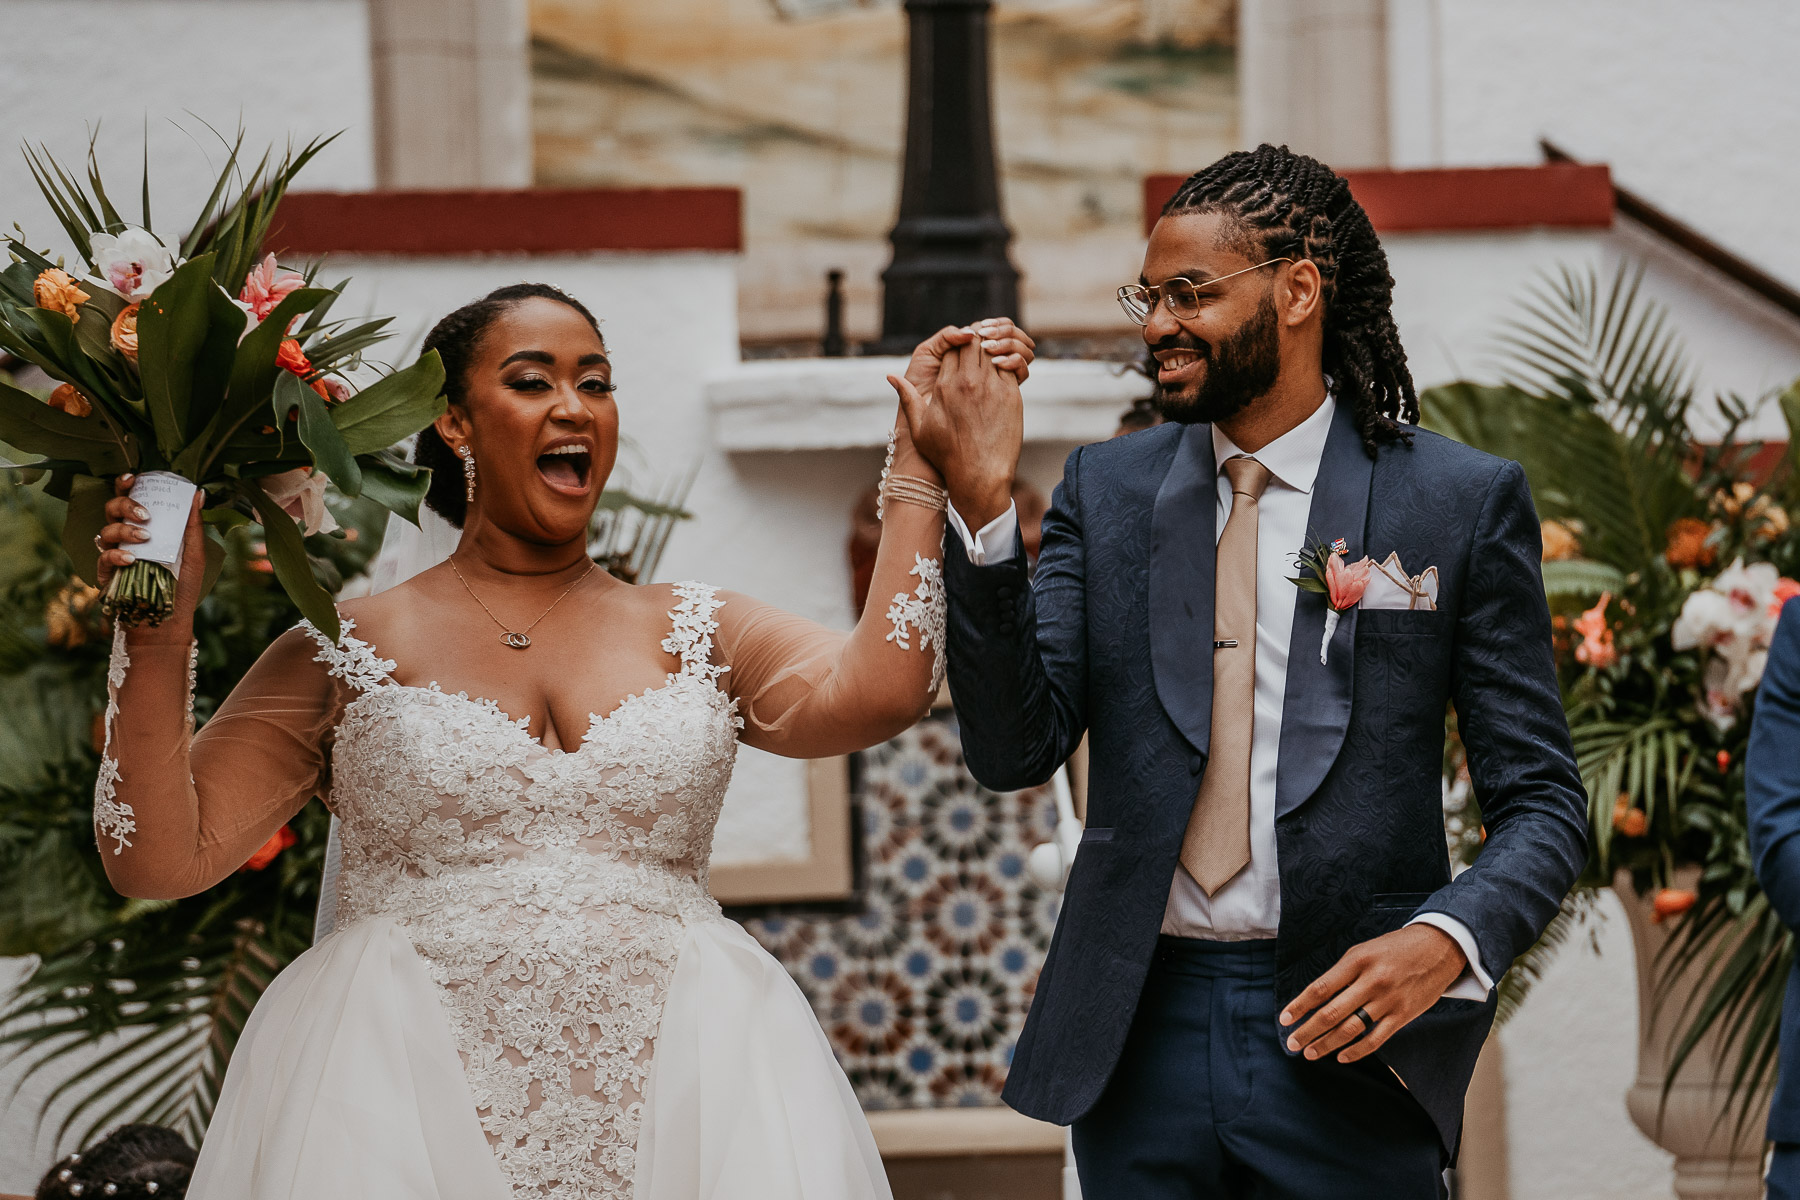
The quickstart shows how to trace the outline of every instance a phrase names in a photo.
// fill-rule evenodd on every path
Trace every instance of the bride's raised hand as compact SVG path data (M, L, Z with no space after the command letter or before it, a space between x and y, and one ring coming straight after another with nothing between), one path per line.
M1035 341L1009 318L987 318L965 327L946 326L917 346L911 356L903 376L922 397L928 398L935 393L944 356L954 349L979 342L983 351L992 358L996 367L1012 373L1021 384L1028 377L1030 365L1035 358Z
M104 592L116 572L136 561L134 546L149 540L149 534L143 526L150 514L128 496L136 476L127 474L118 477L114 482L115 496L106 503L104 511L108 523L101 529L96 542L99 552L96 585ZM199 600L205 573L205 546L200 517L204 493L196 490L183 540L182 565L177 582L173 615L163 623L180 633L189 627Z
M923 396L908 378L888 376L898 393L910 439L920 456L940 473L958 514L973 528L980 528L1007 511L1022 442L1023 413L1017 377L973 344L951 349L946 355L935 396Z

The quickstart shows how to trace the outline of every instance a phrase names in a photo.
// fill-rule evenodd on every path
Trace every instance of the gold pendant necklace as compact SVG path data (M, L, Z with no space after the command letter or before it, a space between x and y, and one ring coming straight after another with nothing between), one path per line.
M590 560L587 569L566 588L539 617L522 631L511 631L492 611L473 590L454 562L454 557L446 560L464 588L489 617L502 631L500 641L508 647L519 650L528 649L532 644L529 634L561 601L592 573L596 565Z

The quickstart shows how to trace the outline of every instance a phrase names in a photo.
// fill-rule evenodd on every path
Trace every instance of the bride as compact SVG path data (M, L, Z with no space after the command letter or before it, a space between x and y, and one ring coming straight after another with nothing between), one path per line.
M585 533L617 452L619 419L607 349L590 311L560 290L528 283L501 289L445 317L425 340L446 363L448 411L421 439L420 459L437 466L428 503L463 531L451 558L392 590L343 605L339 643L304 622L275 641L198 735L191 718L193 615L204 566L197 510L190 523L174 619L117 635L96 816L107 872L122 894L152 898L189 896L227 877L316 794L340 819L343 838L335 930L281 972L257 1005L232 1059L188 1195L199 1200L342 1197L846 1200L890 1195L867 1124L804 997L777 963L721 912L706 888L711 841L739 741L790 757L833 756L892 737L924 714L940 682L944 632L941 479L913 448L902 419L884 488L885 521L871 594L882 597L846 636L701 582L631 587L594 568ZM122 480L103 535L102 575L128 563L142 532ZM1024 377L1033 347L1008 321L978 327L994 365ZM916 353L909 380L929 389L941 353L978 335L949 329Z

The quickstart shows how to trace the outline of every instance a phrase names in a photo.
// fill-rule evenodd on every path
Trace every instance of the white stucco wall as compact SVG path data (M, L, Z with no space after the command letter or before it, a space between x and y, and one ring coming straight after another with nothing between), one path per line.
M1396 127L1410 132L1396 143L1408 165L1541 162L1537 139L1547 137L1583 160L1611 164L1617 181L1794 285L1800 285L1800 241L1792 221L1793 197L1800 188L1800 75L1793 70L1793 48L1800 43L1800 7L1783 0L1694 3L1688 0L1514 0L1389 0L1405 55L1390 58ZM1424 49L1437 45L1436 70L1422 62Z
M208 124L230 140L242 125L246 146L257 150L343 130L343 135L304 171L301 187L362 190L374 183L369 41L365 0L0 0L0 230L22 224L34 246L70 250L27 169L18 145L44 143L67 168L83 168L90 128L98 124L98 149L109 194L124 216L135 223L146 140L152 165L152 218L163 235L183 235L227 156Z
M1513 1020L1499 1034L1505 1051L1507 1156L1511 1197L1523 1200L1672 1200L1673 1158L1643 1136L1626 1113L1625 1094L1635 1078L1638 1020L1633 944L1623 909L1609 890L1601 894L1597 917L1566 944Z
M1715 412L1709 401L1722 392L1752 400L1780 390L1800 376L1800 323L1623 219L1608 231L1537 231L1390 235L1383 238L1395 282L1395 317L1416 383L1422 388L1462 378L1496 380L1505 359L1498 341L1505 322L1520 314L1518 303L1539 280L1565 266L1579 271L1596 265L1605 284L1621 262L1647 267L1641 294L1666 309L1670 324L1687 344L1704 413ZM1787 432L1777 408L1767 405L1749 434L1785 440Z

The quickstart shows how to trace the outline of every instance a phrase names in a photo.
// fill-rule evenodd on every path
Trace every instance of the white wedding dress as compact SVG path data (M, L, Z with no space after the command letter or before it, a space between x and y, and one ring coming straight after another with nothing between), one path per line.
M313 630L318 660L353 694L335 725L329 795L343 834L334 931L283 970L256 1006L232 1059L189 1193L193 1200L502 1200L537 1196L571 1200L887 1200L890 1193L867 1123L806 1000L778 963L721 912L706 887L713 832L732 770L741 720L712 660L719 598L705 585L682 584L664 648L681 663L663 685L626 699L569 752L546 748L490 701L393 681L395 666L348 632L337 646Z

